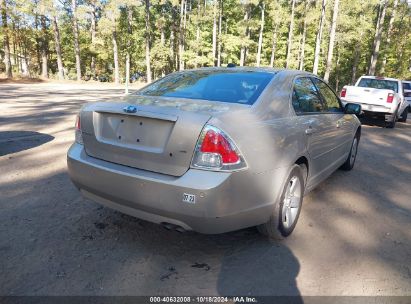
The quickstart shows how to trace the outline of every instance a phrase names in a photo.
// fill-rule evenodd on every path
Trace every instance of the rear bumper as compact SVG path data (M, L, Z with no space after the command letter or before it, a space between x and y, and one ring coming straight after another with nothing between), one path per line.
M371 104L358 102L345 100L342 100L342 102L344 106L348 103L353 103L361 105L362 109L363 112L364 110L364 113L378 113L382 115L388 114L386 115L392 115L395 111L395 107L389 106L391 107L387 107L382 105Z
M85 152L83 146L75 143L70 148L67 155L68 171L71 179L85 197L124 213L155 223L169 223L180 226L187 230L193 230L203 233L222 233L260 224L267 221L273 209L273 198L279 194L271 188L267 191L261 191L271 178L264 174L254 174L243 172L227 173L190 169L180 177L169 176L119 165L90 157ZM196 195L195 203L183 203L183 197L184 193Z
M383 119L387 122L390 122L394 120L395 119L394 114L383 112L379 112L363 111L363 116L369 118L379 119Z

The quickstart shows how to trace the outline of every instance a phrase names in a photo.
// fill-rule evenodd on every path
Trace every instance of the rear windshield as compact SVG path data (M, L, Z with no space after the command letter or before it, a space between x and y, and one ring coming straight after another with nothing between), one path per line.
M251 105L255 102L274 75L274 73L262 72L232 71L223 71L197 70L195 71L188 71L171 74L159 80L137 92L138 95L158 96L182 98L199 99L217 101L221 102L236 103Z
M386 80L382 79L362 78L357 86L362 87L366 87L378 89L385 89L392 90L397 93L398 93L398 82L396 81Z
M406 90L411 90L411 83L405 82L403 82L403 89Z

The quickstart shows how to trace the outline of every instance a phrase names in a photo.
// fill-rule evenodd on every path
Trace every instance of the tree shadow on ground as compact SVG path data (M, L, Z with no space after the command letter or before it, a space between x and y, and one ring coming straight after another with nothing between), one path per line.
M22 78L0 78L0 84L4 83L11 84L11 83L24 84L42 83L46 81L44 80L39 78L35 78L26 77Z
M240 243L233 244L233 252L225 255L222 259L221 264L217 287L219 294L233 296L239 295L244 296L294 296L293 303L301 303L297 300L300 293L297 287L296 278L300 269L300 263L286 244L276 241L271 242L265 238L255 234L251 234L247 237L255 240L237 238ZM233 231L231 238L237 234ZM226 238L231 236L220 236Z
M368 117L359 117L360 120L362 125L371 126L377 127L386 128L386 124L384 120L383 119L379 119ZM398 127L407 127L406 123L402 123L397 121L396 125L396 129Z
M47 134L31 131L2 131L0 134L0 156L2 156L30 149L44 144L53 140L55 138L52 136Z
M137 219L81 198L65 172L50 176L18 183L0 185L3 201L0 214L0 251L0 260L5 261L3 274L0 278L0 293L7 295L157 295L176 296L180 295L203 296L262 296L266 295L293 296L294 303L300 303L296 279L301 265L286 244L272 241L262 236L253 228L217 235L204 235L193 232L182 233L165 230L162 226Z
M411 171L404 163L411 161L409 129L395 130L364 126L357 163L353 171L335 173L305 199L300 221L294 234L284 242L272 242L259 235L254 228L218 235L205 235L189 232L181 234L109 209L82 198L70 182L65 170L33 180L29 178L0 185L1 210L0 215L0 256L5 266L0 279L0 293L19 295L202 295L296 296L298 300L300 293L335 295L340 294L377 295L380 287L387 294L397 294L399 287L405 294L410 278L409 266L404 261L411 253L409 244L411 208L404 197L410 194L408 181ZM28 165L34 165L31 155L24 155ZM387 164L379 171L382 160Z

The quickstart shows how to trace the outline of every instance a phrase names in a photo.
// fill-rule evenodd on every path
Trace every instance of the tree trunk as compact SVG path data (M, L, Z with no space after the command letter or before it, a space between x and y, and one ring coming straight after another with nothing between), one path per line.
M358 65L360 60L361 54L361 50L364 32L364 31L360 26L360 30L358 40L355 44L354 55L353 68L352 66L351 85L355 84L356 79L357 75ZM358 17L360 20L360 24L363 24L365 18L364 14L360 13Z
M185 0L181 0L180 7L180 16L179 35L179 71L184 70L184 62L183 58L184 54L184 13L185 9L184 8L186 4L186 2Z
M335 76L335 91L337 92L339 91L340 77L339 78L340 74L339 72L340 70L340 54L338 49L338 45L337 44L336 51L336 59Z
M170 46L169 44L170 52L170 68L173 72L177 66L177 63L175 51L175 38L176 36L175 13L173 9L172 16L173 16L172 21L170 32Z
M149 84L152 80L151 64L150 55L150 39L151 35L150 28L150 0L145 0L145 17L146 37L145 35L146 53L145 57L146 59L146 75L147 81Z
M316 38L316 43L314 57L313 74L317 74L318 72L319 59L321 46L322 35L324 23L325 15L326 4L327 0L322 0L321 11L321 15L319 23L319 29Z
M18 71L16 72L20 73L19 66L19 61L18 52L16 48L16 43L18 39L17 36L17 34L15 22L16 21L12 20L12 39L13 43L12 44L13 48L13 52L14 64L17 65Z
M197 14L196 27L196 43L197 47L199 46L201 29L200 28L200 22L201 4L202 0L198 0ZM198 48L196 49L197 57L197 59L200 55L200 49ZM197 68L198 68L198 60L195 60L195 64L194 67Z
M57 58L58 72L58 76L59 80L64 80L64 71L62 57L61 49L60 34L58 26L57 17L55 16L53 16L53 26L55 42L55 47Z
M38 15L36 12L35 17L35 26L36 32L35 36L36 46L36 53L37 65L37 69L36 71L38 75L40 75L41 65L41 57L40 53L41 45L41 40L38 36L38 28L39 24L38 19Z
M219 14L218 33L218 37L219 37L217 41L218 45L217 50L217 66L220 67L221 65L221 59L222 43L221 39L222 27L223 6L224 1L221 1L219 10Z
M262 44L263 40L263 36L265 17L265 3L262 3L261 8L261 18L260 29L258 45L257 58L256 65L257 67L260 66L261 58Z
M187 9L188 1L190 0L186 0L185 2L183 20L183 43L182 45L183 55L185 51L185 42L186 36L185 38L186 33L187 15ZM185 67L185 61L183 56L182 60L183 70Z
M23 70L25 69L24 75L27 76L31 76L30 69L30 63L28 59L27 40L27 38L23 36L22 41L22 46L24 57L24 61Z
M388 1L387 0L383 0L380 4L379 14L377 20L375 38L374 36L373 52L371 57L369 69L368 74L372 76L375 75L378 58L381 39L386 10L387 5Z
M217 0L214 0L213 3L213 22L212 41L212 51L213 65L216 66L217 64L216 58L217 42Z
M47 31L46 18L43 14L40 18L41 22L42 29L41 48L41 58L42 62L41 69L41 77L44 78L48 78L48 58L47 54L48 50Z
M298 44L297 57L297 61L299 64L300 60L301 50L302 39L302 35L298 37Z
M130 81L130 69L131 61L130 50L131 46L132 26L132 8L128 6L127 9L127 31L129 35L129 39L127 40L127 44L126 63L126 72L125 83L126 85L125 94L129 94L128 89Z
M398 0L394 0L394 2L392 14L390 18L387 34L387 38L386 42L385 47L386 52L384 54L380 75L384 75L385 71L385 67L387 62L387 55L386 53L388 49L390 47L392 31L393 29L393 24L395 19L396 11L398 4Z
M72 0L73 27L74 43L74 49L75 53L76 65L77 81L81 81L81 63L80 54L79 35L79 31L77 19L77 7L76 0Z
M95 49L94 51L96 41L97 21L97 12L96 3L97 2L93 1L91 17L91 26L90 31L91 29L91 44L93 48L91 59L90 68L93 79L94 78L96 77L96 62Z
M12 78L12 68L10 56L9 35L9 33L7 23L7 15L6 0L1 0L1 10L3 29L3 46L5 55L5 59L6 75L8 78Z
M287 47L286 64L286 68L288 68L290 63L291 52L292 44L293 32L294 22L295 4L296 0L292 0L291 13L290 24L289 29L289 33L287 43Z
M165 48L166 46L165 28L165 24L162 24L160 30L160 40L161 46ZM162 66L161 71L161 76L164 77L165 75L165 66Z
M119 65L118 52L117 37L117 33L115 29L112 33L113 54L114 58L114 74L115 84L119 84Z
M360 49L361 47L360 42L357 42L355 47L354 56L354 60L352 70L351 84L353 85L355 83L359 60L360 58Z
M246 38L249 34L249 28L248 24L249 16L249 7L250 6L246 5L244 18L243 19L246 24L245 31L245 36ZM240 56L240 66L244 66L246 57L246 53L247 49L246 45L243 43L242 47L241 45Z
M300 60L299 65L299 70L304 70L305 51L306 36L307 30L307 16L305 15L304 17L303 30L301 46ZM305 7L307 10L307 5Z
M27 76L27 70L25 56L23 45L23 42L21 38L18 47L20 56L20 69L23 76Z
M335 38L337 21L338 15L339 4L339 0L334 0L334 7L332 21L330 32L329 45L327 58L325 75L324 76L324 80L329 83L329 78L332 66L332 59L333 55Z
M127 94L129 93L128 86L129 88L130 78L130 54L128 51L126 54L126 61L125 65L126 69L125 74L126 72L125 83L125 94Z
M165 47L165 30L163 25L161 28L161 33L160 40L162 47ZM161 69L161 76L164 77L165 75L165 67L164 65Z
M17 45L17 49L19 54L19 70L22 75L26 73L25 72L23 68L23 61L24 59L23 54L23 50L21 41L19 38L19 41Z
M275 55L277 43L277 35L278 23L275 23L274 29L273 32L272 46L271 50L270 67L274 67Z

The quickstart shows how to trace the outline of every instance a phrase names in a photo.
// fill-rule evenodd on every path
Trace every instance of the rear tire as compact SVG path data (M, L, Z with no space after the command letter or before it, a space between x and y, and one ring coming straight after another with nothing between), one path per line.
M256 227L260 233L267 236L272 239L280 240L290 235L294 230L298 220L301 209L305 187L303 172L303 168L298 165L294 165L291 170L288 176L281 195L279 203L276 203L272 214L267 222Z
M398 120L400 122L406 122L408 114L409 109L407 108L409 107L405 108L401 116Z
M388 128L394 129L396 124L396 120L393 121L387 122L386 121L385 127Z
M386 122L385 125L386 128L393 128L391 129L395 128L396 123L398 119L397 113L398 115L398 108L394 114L393 113L393 117L392 121Z
M352 142L352 143L349 155L344 163L341 167L342 170L349 171L353 169L356 159L358 149L359 139L359 134L357 133L354 138Z

